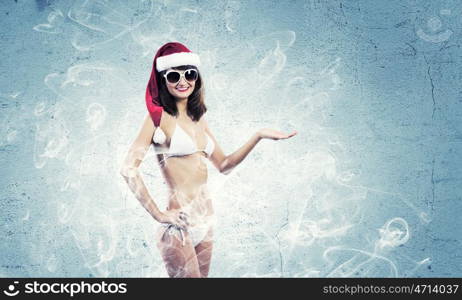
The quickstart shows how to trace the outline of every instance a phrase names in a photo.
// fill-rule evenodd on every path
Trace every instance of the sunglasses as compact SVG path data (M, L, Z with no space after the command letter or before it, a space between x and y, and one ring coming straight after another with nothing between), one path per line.
M168 82L172 84L176 84L180 81L181 77L184 77L186 81L192 82L197 80L198 76L198 74L197 70L193 69L189 69L182 71L182 72L174 70L170 70L168 71L163 75L167 81Z

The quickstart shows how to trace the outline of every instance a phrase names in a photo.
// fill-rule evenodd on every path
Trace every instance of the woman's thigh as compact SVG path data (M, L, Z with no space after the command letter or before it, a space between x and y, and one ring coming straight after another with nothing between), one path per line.
M207 277L209 272L212 254L213 246L213 229L212 227L204 240L199 243L195 248L195 251L197 258L200 271L202 277Z
M185 243L183 246L181 238L178 237L177 232L171 236L168 232L164 232L168 229L166 227L160 226L157 237L157 244L166 267L168 275L171 277L201 277L201 273L199 268L199 264L196 256L196 252L192 243L188 235L184 235ZM171 230L175 231L177 229L170 229Z

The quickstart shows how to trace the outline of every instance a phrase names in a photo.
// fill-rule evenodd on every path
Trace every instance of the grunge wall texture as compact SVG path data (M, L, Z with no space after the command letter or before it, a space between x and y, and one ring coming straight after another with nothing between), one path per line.
M180 41L200 55L206 89L207 119L224 152L230 154L241 146L256 129L267 127L299 133L292 139L279 141L263 140L231 174L224 176L209 165L209 184L218 218L210 277L441 277L462 276L461 237L462 74L461 37L462 8L461 1L153 1L73 1L2 1L0 12L0 96L1 106L0 125L1 197L0 276L167 277L153 237L157 225L137 201L117 171L146 114L144 95L156 49L167 41ZM160 207L165 207L167 190L151 148L141 167L147 186Z

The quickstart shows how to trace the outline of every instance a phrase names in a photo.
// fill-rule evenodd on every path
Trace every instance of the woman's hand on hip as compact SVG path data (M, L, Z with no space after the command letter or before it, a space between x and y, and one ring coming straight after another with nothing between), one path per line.
M164 212L162 214L158 221L161 223L165 223L172 224L178 227L185 229L189 226L188 218L188 214L184 212L180 209L172 209Z
M292 133L288 134L283 133L283 132L268 128L259 129L257 133L261 139L265 139L264 138L276 140L282 139L286 139L291 137L297 134L297 131L293 131Z

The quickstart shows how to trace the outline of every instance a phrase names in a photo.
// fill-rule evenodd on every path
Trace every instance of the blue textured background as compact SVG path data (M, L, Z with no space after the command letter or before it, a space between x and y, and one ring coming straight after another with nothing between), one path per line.
M215 248L210 273L211 277L283 276L288 277L443 277L462 276L461 159L462 70L461 39L462 6L460 1L148 1L38 1L2 1L0 12L0 106L1 214L0 277L33 276L110 276L167 276L154 241L155 223L136 200L117 171L145 116L144 93L156 49L167 41L180 41L201 56L210 126L227 155L236 150L259 128L266 127L299 132L294 138L282 141L263 140L229 176L220 174L209 164L209 180L218 219ZM167 191L151 149L141 169L152 197L164 208Z

